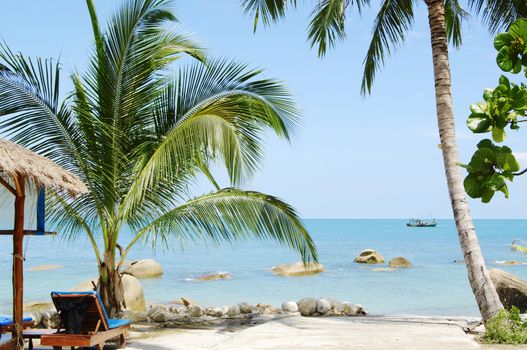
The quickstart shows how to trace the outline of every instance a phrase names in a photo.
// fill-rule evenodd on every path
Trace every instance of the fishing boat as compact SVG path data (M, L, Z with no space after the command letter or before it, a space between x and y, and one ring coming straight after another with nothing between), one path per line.
M407 223L406 225L409 227L434 227L438 224L437 223L435 219L428 220L420 219L410 219Z

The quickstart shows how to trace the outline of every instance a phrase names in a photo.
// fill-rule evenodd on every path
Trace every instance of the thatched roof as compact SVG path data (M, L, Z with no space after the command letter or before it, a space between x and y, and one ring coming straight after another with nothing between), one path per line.
M67 171L49 159L16 144L15 143L0 139L0 176L5 177L12 177L18 174L25 176L36 185L54 188L58 190L63 190L73 194L79 194L87 191L86 187L80 178Z

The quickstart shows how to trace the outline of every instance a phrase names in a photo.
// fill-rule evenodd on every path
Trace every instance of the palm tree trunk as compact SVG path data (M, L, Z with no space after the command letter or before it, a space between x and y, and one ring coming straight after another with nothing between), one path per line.
M468 278L474 294L482 317L485 322L497 314L503 307L487 271L471 216L463 184L456 139L453 106L451 90L451 78L448 53L448 45L445 26L445 14L442 0L425 0L428 10L429 23L431 34L431 41L433 57L437 115L444 165L452 208L460 242L468 272Z
M104 262L100 265L99 270L100 277L99 280L98 290L107 312L110 318L116 318L119 314L126 307L124 299L124 291L121 273L115 267L115 253L110 252L106 252L104 258Z

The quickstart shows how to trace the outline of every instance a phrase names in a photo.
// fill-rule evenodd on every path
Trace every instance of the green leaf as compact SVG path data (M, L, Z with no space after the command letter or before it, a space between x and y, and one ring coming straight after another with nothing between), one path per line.
M475 133L484 133L490 131L491 125L492 125L492 121L488 115L483 113L472 113L467 120L467 125L470 130Z
M492 128L492 137L494 141L500 143L504 141L506 135L504 129L498 128L499 127L496 127Z
M494 195L495 191L493 191L489 189L487 189L483 194L481 197L482 202L485 203L489 203Z
M470 174L464 179L464 187L466 192L470 197L475 198L479 198L483 195L483 191L482 182L478 180L476 175Z
M473 155L469 164L470 168L474 171L483 173L491 171L495 162L495 154L493 150L489 148L480 148Z
M509 80L506 76L502 75L501 75L499 79L499 83L500 85L504 85L507 89L508 92L509 88L510 90L511 84Z
M504 71L508 72L512 70L514 65L510 55L509 47L505 46L499 50L496 60L499 67Z
M470 105L470 109L472 113L486 113L487 109L487 104L484 102L478 102L478 103Z
M513 37L508 33L499 33L494 39L494 45L495 49L499 51L500 50L505 46L509 46L513 40Z
M477 147L478 149L485 148L493 149L495 147L494 145L490 139L482 139L477 145Z
M494 90L495 89L486 88L484 91L483 97L485 101L490 101L488 100L492 99L493 94Z
M512 70L512 72L513 74L517 74L521 72L522 68L523 68L521 60L515 59L513 59L513 63L515 60L516 62Z

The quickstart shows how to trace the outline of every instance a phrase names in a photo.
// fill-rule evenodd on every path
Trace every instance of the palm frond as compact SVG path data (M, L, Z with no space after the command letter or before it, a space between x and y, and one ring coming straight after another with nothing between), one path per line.
M406 33L410 28L414 19L414 0L384 0L375 19L371 42L364 62L365 67L364 70L361 90L363 94L370 93L376 74L384 64L386 58L391 54L392 50L404 42L406 37Z
M445 20L447 36L450 42L457 48L462 45L462 25L463 21L467 19L469 15L462 7L457 0L445 0L444 6L445 16Z
M241 5L245 13L253 17L254 17L253 28L255 33L260 20L266 26L284 17L288 6L296 7L296 0L241 0Z
M136 170L134 181L123 203L123 211L129 212L143 200L145 194L158 186L159 182L181 176L184 170L188 177L200 171L200 165L221 160L227 169L232 183L237 184L253 174L260 166L263 152L260 135L264 129L270 128L279 136L288 138L298 120L298 112L289 94L281 83L267 79L259 80L255 77L261 73L257 70L249 70L246 65L224 60L211 60L207 66L197 63L181 71L177 80L172 85L167 87L167 93L158 105L154 126L157 137L148 138L138 149L142 154Z
M141 230L128 245L123 256L139 241L149 241L154 245L160 244L167 245L172 239L181 240L210 241L216 243L231 242L251 237L274 240L295 250L301 254L303 261L317 261L317 252L314 242L303 225L295 210L290 205L275 197L257 192L240 190L233 188L227 188L216 192L195 198L163 215Z
M477 14L482 16L484 24L486 25L491 33L496 33L500 31L505 30L517 19L527 17L527 2L524 0L469 0L469 5L472 10L474 10Z
M318 56L323 57L329 48L333 48L338 40L343 40L346 36L345 28L346 12L346 8L349 4L350 0L320 0L312 13L308 31L308 40L310 41L311 47L318 46Z

